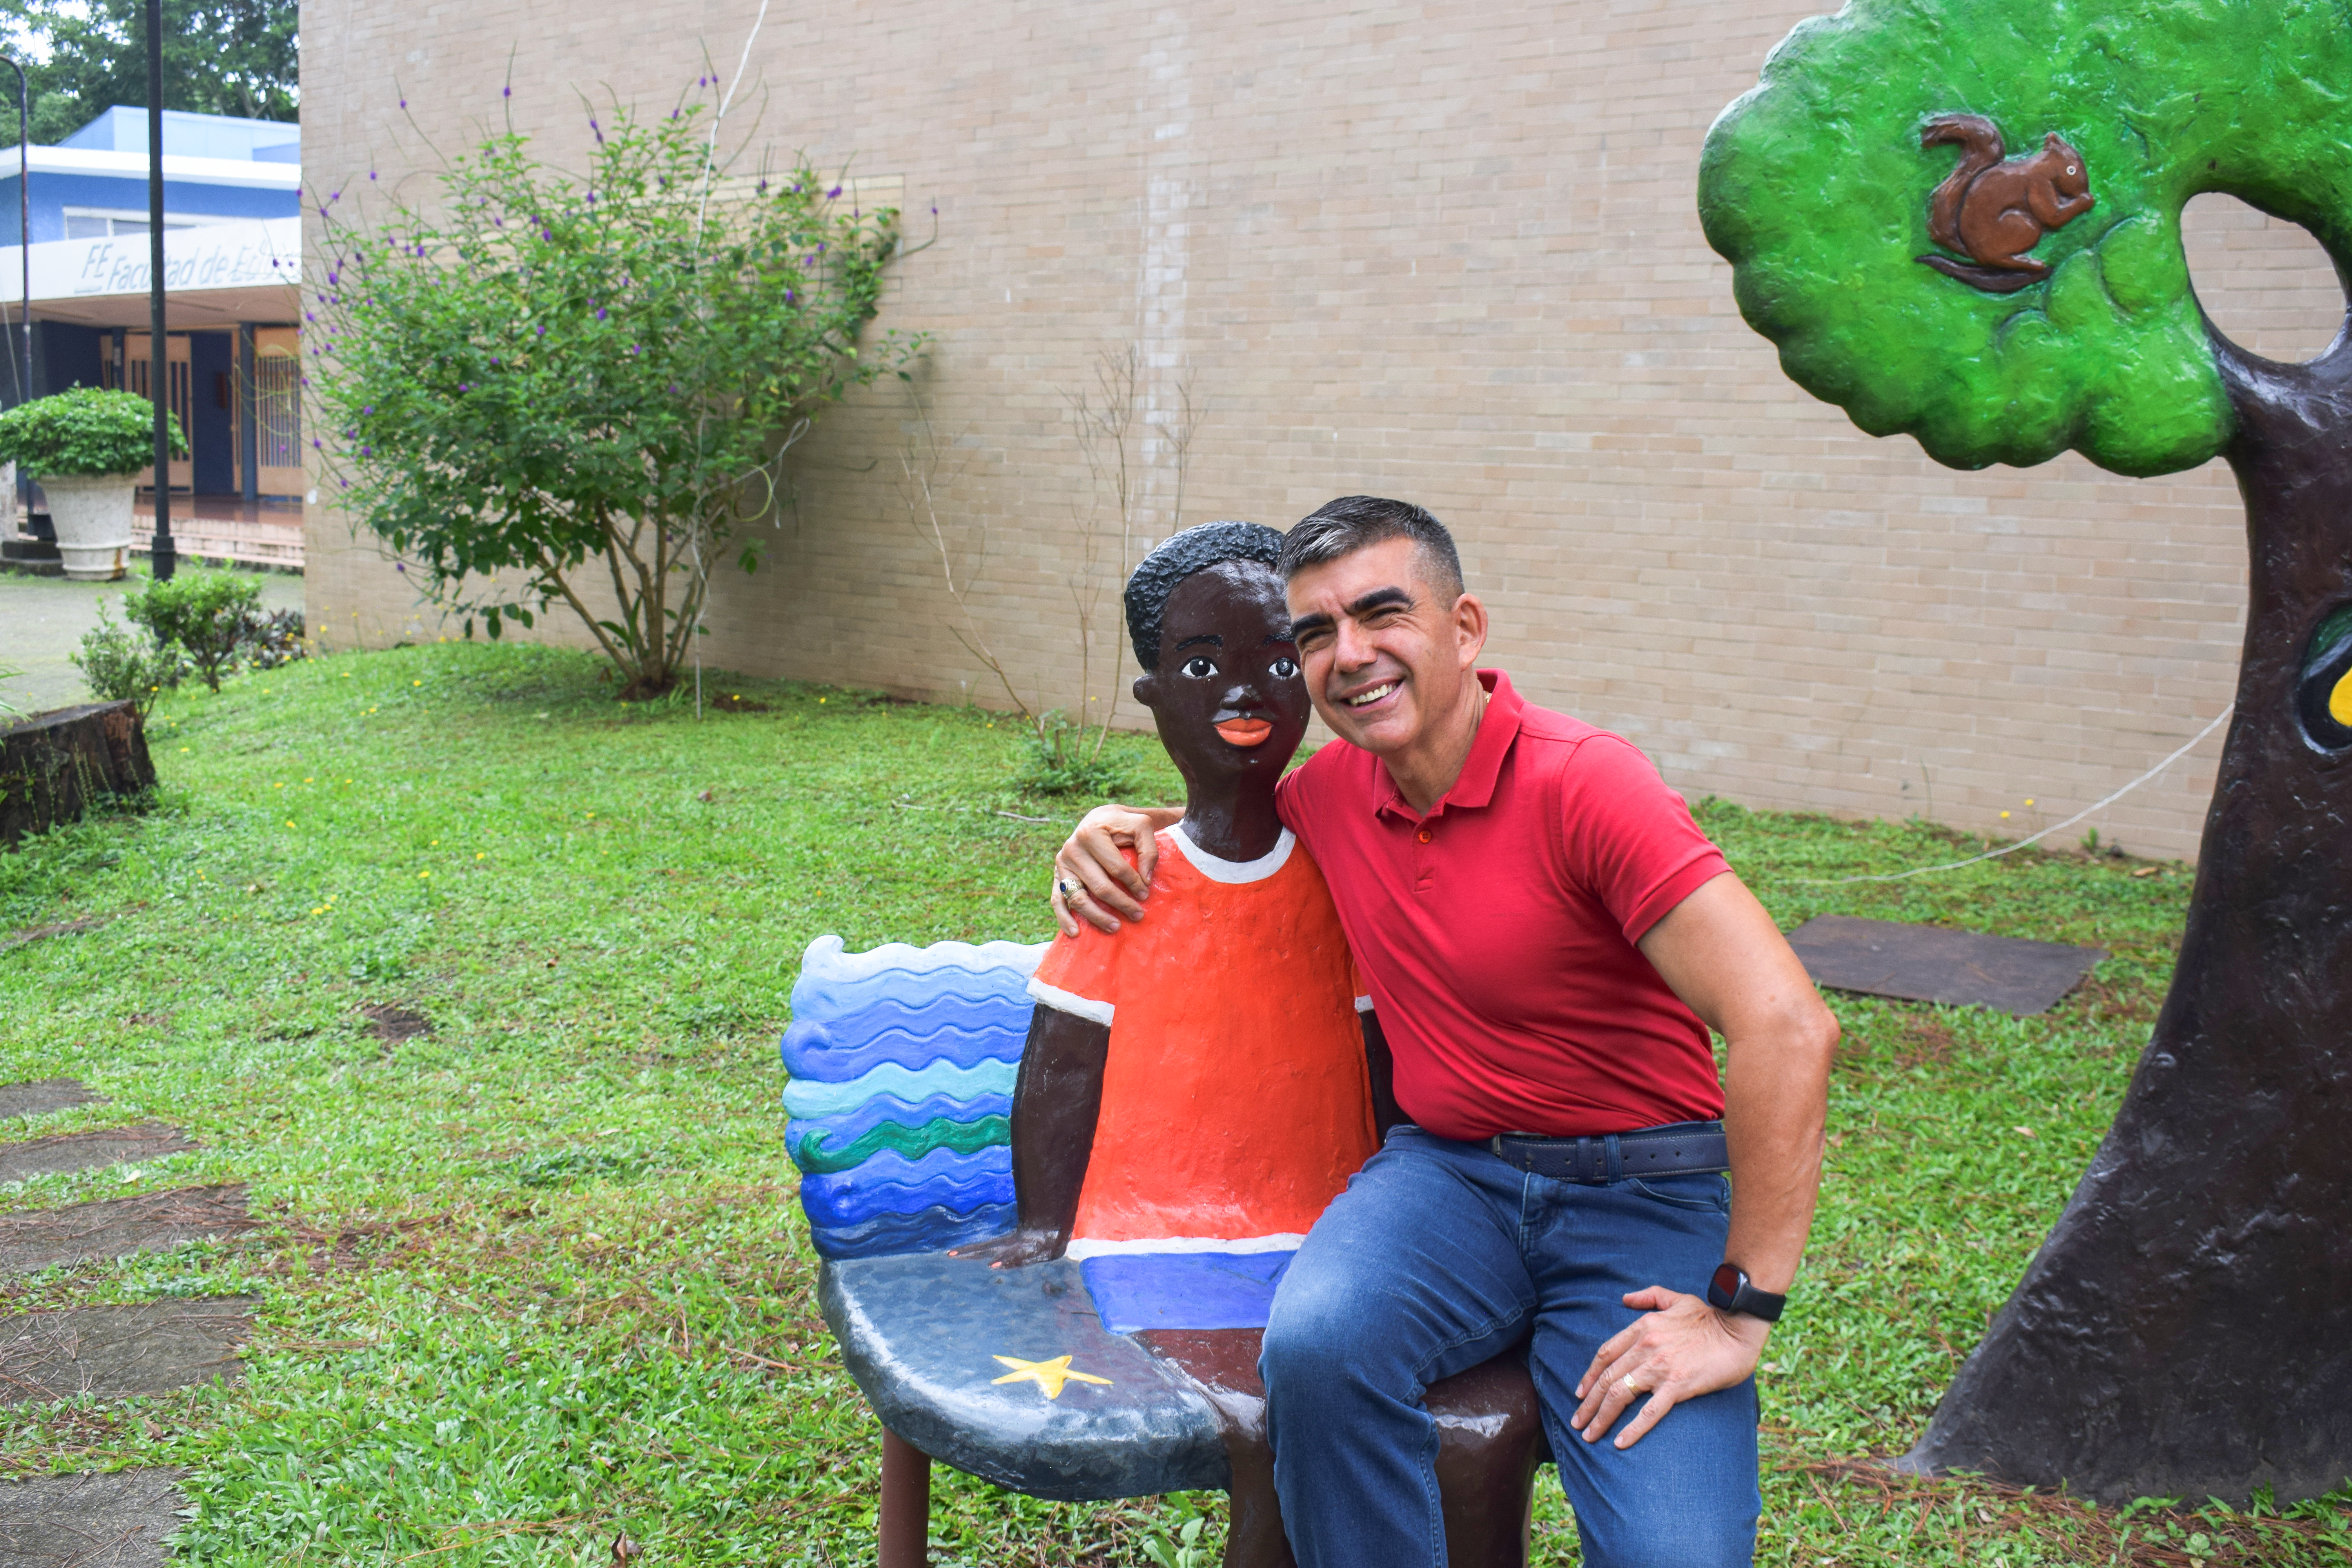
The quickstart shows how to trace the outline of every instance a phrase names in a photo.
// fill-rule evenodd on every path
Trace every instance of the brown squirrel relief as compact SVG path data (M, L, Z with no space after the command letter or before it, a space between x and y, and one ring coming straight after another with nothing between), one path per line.
M1929 235L1939 245L1970 258L1971 266L1935 253L1916 258L1921 263L1989 293L2010 293L2049 278L2053 268L2028 254L2043 237L2095 206L2083 159L2074 147L2053 132L2037 153L2004 161L2004 141L1991 121L1974 115L1945 115L1928 121L1921 134L1922 147L1956 143L1962 151L1958 165L1932 194L1928 224Z

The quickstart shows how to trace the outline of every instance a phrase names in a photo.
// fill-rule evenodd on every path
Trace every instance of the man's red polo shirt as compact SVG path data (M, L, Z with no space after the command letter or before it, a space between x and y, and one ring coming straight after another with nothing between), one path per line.
M1424 817L1415 816L1376 756L1343 742L1328 744L1280 783L1278 812L1321 867L1395 1058L1395 1095L1403 1112L1431 1133L1478 1141L1500 1132L1596 1135L1723 1114L1723 1099L1706 1026L1671 991L1634 944L1667 911L1728 865L1643 754L1626 740L1523 701L1501 671L1479 671L1491 696L1462 775Z

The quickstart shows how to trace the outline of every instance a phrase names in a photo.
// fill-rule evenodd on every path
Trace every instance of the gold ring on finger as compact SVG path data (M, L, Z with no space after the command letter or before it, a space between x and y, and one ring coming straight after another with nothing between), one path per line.
M1633 1374L1628 1373L1622 1380L1622 1386L1629 1394L1641 1392L1635 1384Z

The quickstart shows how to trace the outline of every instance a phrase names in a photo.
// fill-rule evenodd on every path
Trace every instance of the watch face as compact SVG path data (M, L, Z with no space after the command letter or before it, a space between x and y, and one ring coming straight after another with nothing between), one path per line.
M1724 1304L1735 1298L1746 1281L1744 1272L1736 1265L1727 1262L1720 1265L1712 1277L1711 1294L1720 1298L1718 1304Z

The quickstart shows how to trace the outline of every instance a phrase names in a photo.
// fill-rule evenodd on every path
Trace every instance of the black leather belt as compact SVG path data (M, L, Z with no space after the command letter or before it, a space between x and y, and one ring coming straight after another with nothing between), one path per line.
M1493 1152L1517 1170L1555 1179L1594 1184L1647 1175L1722 1173L1728 1169L1727 1144L1720 1121L1679 1123L1600 1137L1552 1138L1518 1134L1497 1135L1488 1142Z

